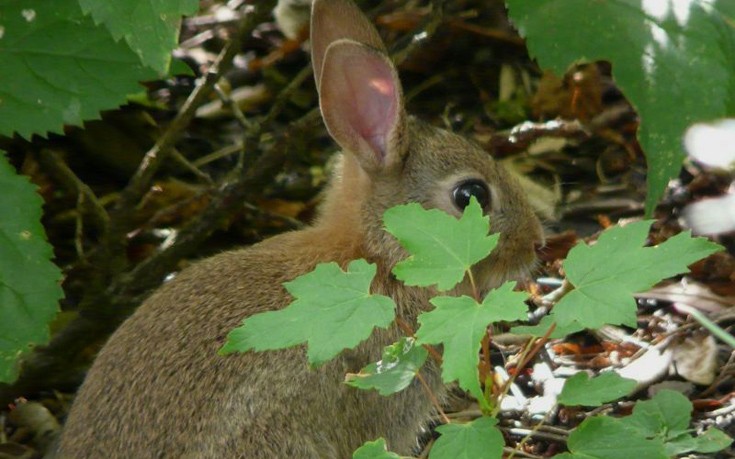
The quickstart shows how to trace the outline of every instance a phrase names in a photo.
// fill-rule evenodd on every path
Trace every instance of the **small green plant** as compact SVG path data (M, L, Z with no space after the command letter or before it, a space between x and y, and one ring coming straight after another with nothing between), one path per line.
M494 417L500 394L491 393L487 379L479 370L482 341L488 338L487 329L495 323L524 321L527 317L526 294L514 291L515 283L506 282L480 298L470 267L490 254L497 243L498 235L489 235L489 221L473 197L460 220L438 210L426 210L416 203L389 208L384 217L386 230L395 236L410 255L393 268L397 278L410 285L436 288L439 293L430 300L434 308L418 316L419 327L414 336L404 338L384 350L382 360L368 365L357 374L347 375L346 383L358 389L375 390L386 396L404 389L419 374L433 344L442 344L442 380L447 383L455 381L478 400L484 415L468 423L452 423L436 428L440 435L430 451L430 459L456 458L459 451L472 458L501 458L504 443ZM314 271L284 285L296 299L284 310L253 315L230 333L221 353L272 350L307 344L309 364L318 365L367 338L375 327L385 328L394 320L395 306L392 299L368 292L376 268L363 260L355 260L343 272L335 263L321 264ZM632 295L667 277L687 271L687 265L720 249L718 245L684 232L655 247L643 248L650 220L607 230L593 247L581 243L571 251L564 265L573 289L559 301L545 323L532 327L516 327L520 332L542 335L555 323L567 331L598 327L606 323L635 324L635 303ZM682 404L655 423L645 414L653 408L641 402L640 414L625 419L591 418L582 423L569 439L569 457L619 458L623 453L600 440L598 431L608 429L607 438L627 435L625 454L643 457L667 457L675 443L697 451L722 449L731 440L713 428L705 437L693 438L686 431L692 406ZM636 384L611 372L590 379L583 373L569 379L558 400L559 404L597 406L629 394ZM397 457L386 451L383 440L368 443L354 453L357 458L382 458ZM452 289L465 278L470 283L473 296L449 296L442 293ZM668 418L686 420L685 425L667 426Z
M664 459L691 452L710 453L726 449L733 440L717 428L710 428L697 437L693 436L689 428L691 417L692 403L680 393L663 389L650 400L637 402L632 415L624 418L616 418L600 416L591 417L582 422L569 437L568 446L570 452L557 455L560 459L586 458L622 459L633 457L642 457L654 459Z

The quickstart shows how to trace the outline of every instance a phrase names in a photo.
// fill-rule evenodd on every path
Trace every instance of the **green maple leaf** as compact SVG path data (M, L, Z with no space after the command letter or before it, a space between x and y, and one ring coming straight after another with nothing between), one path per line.
M622 227L616 226L604 231L594 246L579 244L570 251L563 265L568 280L576 287L558 302L553 311L557 322L563 326L576 322L587 328L598 328L605 324L623 324L636 327L636 304L632 294L648 289L663 279L688 271L688 265L722 249L719 245L702 238L692 238L690 232L683 232L654 247L643 247L653 220L632 223Z
M505 443L502 434L495 426L498 422L495 418L483 416L469 423L463 424L454 423L438 426L435 430L441 434L432 447L429 455L429 459L501 459Z
M407 285L427 287L436 284L441 291L448 291L461 281L472 265L487 257L497 244L499 234L489 235L489 220L487 216L483 216L481 207L473 196L460 220L438 209L424 209L421 205L414 203L393 207L385 212L384 219L386 230L396 237L404 248L412 255L399 263L392 269L396 277Z
M387 328L395 317L395 304L391 298L380 295L371 295L369 289L376 272L376 266L360 259L351 262L346 272L333 262L318 265L313 271L284 284L287 290L295 299L289 306L281 310L259 313L245 319L242 325L229 333L225 344L220 350L221 354L254 350L258 351L281 349L308 342L307 356L310 364L319 365L331 359L345 349L354 347L369 336L375 327Z
M386 396L401 391L410 384L426 360L428 353L424 347L415 344L415 340L405 337L396 343L385 347L380 361L366 366L357 374L347 374L346 384L362 389L377 389L380 395Z
M633 428L641 435L663 441L666 449L667 455L671 457L694 451L701 452L715 452L726 448L732 443L732 439L723 432L715 428L711 428L698 437L693 437L689 428L693 406L689 399L680 393L670 390L660 390L651 400L639 401L634 408L632 415L622 419L626 426Z
M568 405L599 406L610 401L615 400L628 394L636 387L636 381L622 377L614 372L605 372L596 377L590 378L585 372L580 372L568 379L565 383L562 391L558 399L558 403Z
M432 311L421 314L418 319L420 326L416 334L418 344L444 344L442 371L442 378L446 383L457 380L462 388L471 392L480 402L486 405L480 385L478 367L480 345L488 325L494 322L527 319L526 293L513 292L515 282L507 282L498 288L490 291L481 304L466 296L454 297L442 296L433 298L431 302L436 308Z
M596 416L587 419L574 429L567 442L567 446L570 452L559 454L554 458L563 459L626 459L633 458L664 459L668 457L665 453L663 442L659 439L649 439L624 423L623 420L605 416Z

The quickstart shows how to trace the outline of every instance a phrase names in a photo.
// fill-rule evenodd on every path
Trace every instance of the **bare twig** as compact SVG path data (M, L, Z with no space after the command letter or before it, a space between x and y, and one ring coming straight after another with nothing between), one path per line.
M267 4L255 7L251 13L246 15L235 36L230 39L200 82L187 99L177 115L151 149L146 153L137 170L126 187L121 193L115 209L117 213L128 211L133 208L139 199L146 193L155 174L171 152L175 144L179 139L194 117L197 109L209 96L215 85L223 73L229 69L235 56L240 50L242 38L250 34L256 25L260 23L269 11Z
M261 122L261 124L270 125L281 112L296 90L300 87L302 83L312 75L312 66L309 64L297 73L285 88L280 91L269 111Z
M38 159L39 163L46 173L63 188L69 193L76 194L84 197L78 198L79 210L83 209L88 212L93 223L102 233L106 232L110 219L106 211L91 188L80 179L76 175L59 156L57 153L49 149L42 149L38 155Z
M408 36L403 40L395 44L391 53L391 57L397 66L401 63L419 46L430 36L434 34L436 30L442 22L444 18L444 4L446 0L432 0L431 5L432 9L431 13L424 21L417 31Z
M252 122L247 119L244 115L237 103L232 99L229 94L225 93L220 84L214 84L214 90L224 107L228 108L232 113L235 118L244 129L247 130L251 128Z
M452 423L451 421L444 412L442 408L441 404L433 392L428 384L423 377L420 372L416 372L416 378L418 379L438 413L442 421L446 424Z
M173 148L171 153L174 160L180 164L187 170L204 182L212 186L214 183L211 177L207 174L200 170L195 164L191 162L178 151L177 149Z

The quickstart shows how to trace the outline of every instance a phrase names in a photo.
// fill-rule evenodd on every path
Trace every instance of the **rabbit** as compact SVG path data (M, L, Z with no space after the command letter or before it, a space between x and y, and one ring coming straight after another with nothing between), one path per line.
M430 310L431 289L403 286L389 271L408 254L383 228L382 215L389 208L412 201L459 217L473 195L490 217L493 231L503 233L495 252L472 268L475 279L483 293L507 279L526 274L535 259L534 245L543 240L541 227L514 178L474 143L406 115L398 74L375 27L350 0L314 0L311 22L312 61L323 119L330 134L342 150L340 163L326 190L320 213L311 227L273 237L247 248L222 253L189 266L151 295L114 333L99 353L77 395L65 425L58 452L61 458L345 458L365 442L384 437L390 449L406 456L417 446L417 435L434 410L418 381L390 398L344 385L344 374L357 372L365 365L380 359L383 347L398 340L402 334L396 325L375 331L366 341L318 368L308 368L304 346L269 352L251 352L222 356L217 354L229 331L254 314L286 307L292 299L282 284L310 271L319 263L336 262L342 265L362 257L379 267L371 291L394 298L400 319L416 329L418 313ZM445 393L438 366L430 360L421 373L438 397ZM470 287L465 279L453 294L467 293Z

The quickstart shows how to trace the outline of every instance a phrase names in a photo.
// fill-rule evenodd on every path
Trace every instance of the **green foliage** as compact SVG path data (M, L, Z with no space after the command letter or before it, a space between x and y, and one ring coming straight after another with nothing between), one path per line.
M371 295L369 289L376 272L376 266L360 259L350 262L346 273L335 263L320 264L311 272L284 284L287 290L295 299L287 308L254 315L244 320L243 324L229 333L225 345L220 349L221 354L254 350L261 351L287 348L303 343L308 343L308 359L311 365L319 365L331 359L346 348L353 348L371 334L374 327L386 328L393 320L395 315L395 304L391 298L380 295Z
M504 442L501 432L495 427L497 420L490 417L483 416L469 423L463 424L448 424L436 427L436 431L441 434L432 447L429 455L429 459L498 459L502 457Z
M688 272L688 265L717 251L722 250L720 246L703 238L692 238L690 232L683 232L654 247L643 247L653 221L639 221L622 227L614 226L602 233L595 245L578 244L569 253L563 265L568 280L575 286L575 290L564 296L554 308L556 319L562 325L578 322L588 328L597 328L605 324L623 324L636 327L636 306L633 293L644 291L664 279L677 274Z
M665 443L666 452L668 456L673 456L693 452L707 453L719 451L727 447L732 443L732 439L719 430L712 428L700 437L692 437L689 428L691 417L692 405L690 401L680 393L669 390L661 390L651 400L639 401L636 405L631 416L622 420L644 437L657 439Z
M550 318L540 326L513 330L541 335L547 331L549 322L554 320L568 332L585 328L598 328L605 324L623 324L636 327L636 304L632 294L646 290L665 278L688 271L688 265L717 251L722 250L720 246L703 238L692 238L690 232L683 232L654 247L643 247L652 221L640 221L622 227L614 226L602 233L595 245L591 246L581 243L571 250L563 264L568 280L575 288L561 299L555 306Z
M0 0L3 33L0 42L0 60L4 64L0 76L0 135L10 135L14 132L24 137L48 132L61 132L63 124L80 125L83 120L97 118L100 110L113 108L124 102L127 94L141 90L138 81L155 78L157 74L140 62L140 58L123 42L116 42L107 30L94 24L93 19L84 16L76 0Z
M85 14L91 14L97 24L103 24L109 31L116 42L123 38L130 48L137 54L144 65L153 69L161 76L167 72L171 59L171 52L178 44L179 29L182 15L190 15L197 12L199 4L198 0L131 0L112 2L93 0L78 0Z
M319 265L314 271L285 285L296 301L283 310L254 315L244 321L244 325L230 333L224 352L283 348L308 341L311 363L320 363L366 338L375 326L387 326L393 318L395 307L390 299L368 293L376 268L363 260L355 260L344 273L335 263ZM603 233L593 247L581 244L572 250L564 265L570 281L576 287L558 302L553 310L558 312L534 328L542 334L557 320L561 332L599 326L608 321L619 323L635 313L632 293L649 287L665 277L686 271L688 264L719 249L716 244L682 233L655 247L643 248L651 222L644 221L610 229ZM436 308L419 315L415 342L408 337L384 349L381 361L368 365L355 375L348 375L347 384L362 389L374 389L385 396L407 388L427 358L427 351L419 345L440 344L443 350L442 377L445 382L458 381L460 386L475 396L485 411L491 409L478 377L479 351L488 326L501 321L518 321L526 318L525 294L513 291L514 283L508 282L490 291L482 300L465 296L435 296L430 301ZM472 263L485 258L496 241L488 244L489 223L474 200L459 220L435 210L425 210L417 205L398 206L386 212L386 225L411 255L408 262L397 265L395 272L422 285L439 285L449 289L467 274ZM691 405L671 403L671 410L656 418L648 414L652 409L643 403L640 413L625 419L589 418L576 429L569 439L569 452L559 457L613 459L631 456L651 458L664 457L670 451L720 450L730 440L721 432L712 430L697 439L686 433ZM431 449L430 458L461 457L501 457L503 440L494 418L482 417L469 424L450 424L436 428L441 435ZM590 380L583 372L569 379L559 399L562 404L596 406L626 395L636 384L610 371ZM369 442L354 454L358 457L395 457L386 452L384 442ZM605 310L618 308L617 302L630 303L633 310L607 314ZM430 245L441 248L429 256ZM671 426L659 419L671 417ZM452 264L452 272L440 268ZM573 301L561 307L571 295ZM458 237L462 244L450 242ZM665 430L669 437L658 435Z
M387 231L394 235L411 256L397 265L393 270L396 277L407 285L427 287L436 284L441 291L448 291L461 281L470 267L487 256L497 243L499 235L488 235L489 223L476 199L472 197L461 218L457 219L438 209L427 210L415 203L395 207L385 212L384 221Z
M636 384L634 380L624 378L613 372L606 372L596 377L590 378L585 372L580 372L568 379L565 383L562 391L558 398L558 403L568 405L598 406L611 401L615 400L628 394L635 388Z
M365 443L353 453L352 459L397 459L401 458L397 454L387 451L385 440L380 438L374 441Z
M636 108L641 119L638 137L648 160L648 193L646 211L649 216L670 179L678 175L683 160L682 137L684 130L696 121L708 120L735 115L735 13L735 2L728 0L677 2L629 0L610 2L591 2L587 0L506 0L511 19L526 39L529 50L542 66L562 75L573 62L604 59L613 62L613 75L617 84Z
M556 459L627 459L637 457L649 459L667 459L663 443L659 439L651 440L642 435L619 419L603 416L586 418L571 434L567 442L567 446L570 452L556 455Z
M416 344L414 339L405 337L398 342L385 347L380 361L366 366L357 374L347 374L346 384L361 389L376 389L380 395L386 396L403 390L410 384L426 360L428 353L423 347Z
M689 428L691 419L692 403L680 393L663 389L650 400L637 402L632 415L624 418L592 417L587 419L570 435L567 445L571 452L556 456L562 459L578 458L613 459L624 459L628 457L667 458L691 452L710 453L725 449L732 443L732 439L718 429L712 428L698 437L692 437Z
M14 168L8 163L4 155L0 154L0 189L5 190L0 201L0 285L0 382L12 382L17 376L19 357L33 345L46 343L49 338L48 324L58 312L58 301L64 294L59 285L61 278L60 270L50 261L53 256L52 247L46 242L44 230L40 222L42 199L27 178L16 175Z
M686 450L706 454L724 450L732 445L733 439L722 431L716 428L710 428L697 437L692 437L695 442L692 448Z
M436 308L419 316L420 327L416 334L420 344L443 344L444 352L444 359L442 367L442 377L445 382L457 380L462 388L469 391L487 408L488 407L480 386L478 368L480 345L488 327L492 322L519 320L527 317L527 307L524 302L527 296L525 293L512 291L515 284L511 282L489 292L481 304L468 296L454 297L442 296L433 298L431 302Z

